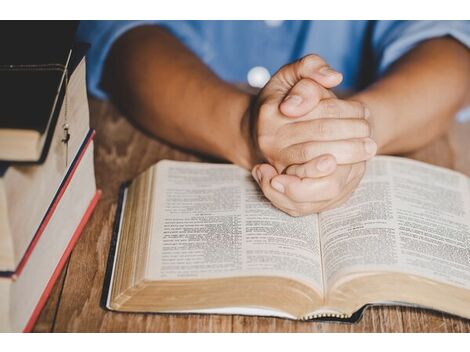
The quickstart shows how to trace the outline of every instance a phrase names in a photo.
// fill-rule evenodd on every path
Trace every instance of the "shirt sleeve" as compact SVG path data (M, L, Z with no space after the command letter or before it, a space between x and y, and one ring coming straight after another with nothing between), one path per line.
M138 26L153 23L148 21L81 21L77 33L77 40L92 44L87 55L87 80L88 92L95 97L102 99L108 99L108 95L101 86L101 79L105 62L114 42L122 35L129 30Z
M204 45L204 23L200 21L164 21L156 20L154 21L81 21L80 25L77 32L77 40L92 44L87 56L87 84L89 93L94 96L101 99L109 99L108 93L103 88L101 84L104 66L108 55L115 41L125 33L133 28L144 25L158 25L167 29L204 61L210 54L207 45Z
M470 48L470 21L377 21L372 34L372 46L377 62L376 72L378 76L383 75L388 68L397 60L421 42L429 39L447 36L451 36L466 46Z

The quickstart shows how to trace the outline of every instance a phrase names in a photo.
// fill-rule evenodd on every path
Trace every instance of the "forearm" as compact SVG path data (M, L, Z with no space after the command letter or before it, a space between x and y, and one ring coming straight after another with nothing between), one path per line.
M380 154L397 154L411 151L424 145L445 131L457 112L469 100L470 84L470 54L467 48L450 38L442 38L424 42L399 61L387 75L364 91L357 94L351 98L364 102L371 111L371 121L373 137L377 142Z
M242 127L242 119L249 105L249 96L236 88L220 80L196 56L169 33L162 29L148 26L136 28L123 35L116 43L110 53L107 61L104 82L105 87L121 110L152 134L178 146L231 161L247 168L251 167L251 150L247 133Z

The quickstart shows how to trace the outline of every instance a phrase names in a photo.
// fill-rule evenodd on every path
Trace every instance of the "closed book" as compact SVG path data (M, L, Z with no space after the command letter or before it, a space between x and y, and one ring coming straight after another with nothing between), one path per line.
M70 78L67 89L67 110L63 104L51 140L51 149L43 163L39 165L33 165L3 164L0 169L0 276L14 276L27 259L26 253L34 247L35 238L39 236L52 206L57 200L79 154L80 149L87 137L91 135L89 124L89 115L87 97L86 93L84 47L78 45L72 54L71 62L73 71Z
M42 162L46 158L52 135L62 103L69 74L69 65L71 58L71 52L78 21L1 21L0 26L0 43L2 43L2 54L0 60L0 160L20 162Z
M0 278L0 332L12 332L31 331L56 281L98 200L100 192L96 190L93 160L93 140L89 137L84 143L82 150L74 164L73 171L64 186L60 199L53 206L55 210L48 214L48 219L36 244L34 249L28 253L29 259L16 278Z

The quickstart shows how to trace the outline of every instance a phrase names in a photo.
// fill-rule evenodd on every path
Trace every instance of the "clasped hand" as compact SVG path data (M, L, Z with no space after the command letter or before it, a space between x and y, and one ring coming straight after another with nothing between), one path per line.
M260 159L265 161L253 167L252 174L260 186L264 194L276 207L293 216L301 216L319 212L334 207L345 201L360 182L365 170L365 162L376 154L377 146L371 138L371 130L368 120L370 113L366 106L360 102L338 98L329 90L342 82L342 75L331 68L317 55L309 55L299 60L282 67L259 93L254 104L254 112L253 141Z

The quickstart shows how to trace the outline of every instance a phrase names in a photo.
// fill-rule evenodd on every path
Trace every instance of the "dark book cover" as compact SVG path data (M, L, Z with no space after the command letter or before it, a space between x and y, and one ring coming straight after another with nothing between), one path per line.
M75 33L78 26L78 21L0 21L0 44L2 48L0 58L0 129L20 129L37 131L41 134L52 133L58 113L60 109L64 93L66 76L70 76L70 72L65 73L64 70L69 62L71 50L74 42ZM46 141L43 148L39 162L43 161L47 153L48 145Z
M54 132L56 123L62 104L65 92L65 84L63 88L59 93L58 102L53 113L51 125L49 129L50 130L46 138L42 154L40 159L35 163L41 163L45 160ZM75 42L72 47L72 51L69 62L67 67L68 71L70 77L86 54L90 46L88 43L79 42ZM12 163L8 161L0 161L0 178L4 176L8 168ZM22 162L15 162L15 164L25 164ZM1 112L0 114L0 120L2 122ZM2 123L0 122L0 128L2 128ZM1 71L0 73L0 80L1 78ZM0 112L2 109L0 106ZM0 86L2 84L0 81Z

